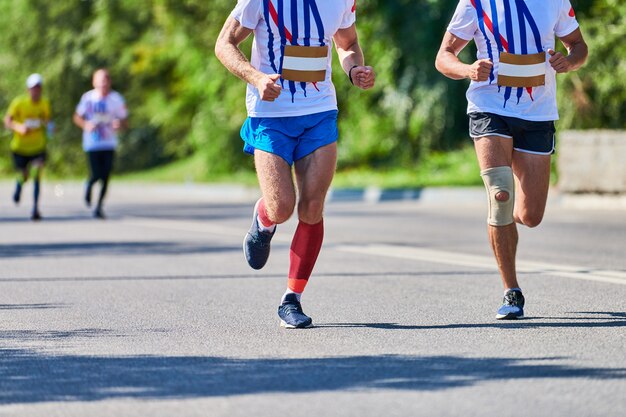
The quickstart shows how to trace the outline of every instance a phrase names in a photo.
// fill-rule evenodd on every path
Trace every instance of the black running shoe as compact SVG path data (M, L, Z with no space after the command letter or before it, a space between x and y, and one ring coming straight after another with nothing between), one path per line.
M281 320L281 326L290 329L312 327L312 319L303 312L302 307L295 294L288 294L282 304L278 308L278 314Z
M87 207L91 207L92 201L92 187L88 181L85 185L85 193L84 197L85 203Z
M103 220L107 218L106 217L101 207L97 207L94 211L93 214L94 218L101 219Z
M259 229L258 218L258 210L259 200L254 207L253 220L250 229L244 238L243 247L244 254L247 262L251 268L258 270L264 267L270 255L270 246L271 240L276 230L276 228L271 232L264 232Z
M36 208L32 213L31 216L31 220L34 221L38 221L42 220L42 217L40 213Z
M21 197L22 185L18 182L16 185L15 190L13 196L13 200L16 205L19 204Z
M521 291L517 290L509 290L504 294L503 305L499 309L497 313L496 319L503 320L510 320L519 319L524 317L524 312L523 308L525 303L524 297Z

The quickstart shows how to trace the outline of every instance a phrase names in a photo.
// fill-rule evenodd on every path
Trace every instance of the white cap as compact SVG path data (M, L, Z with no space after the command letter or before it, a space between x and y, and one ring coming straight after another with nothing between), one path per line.
M30 75L27 79L26 84L27 88L33 88L38 85L42 85L43 83L43 79L41 75L36 73Z

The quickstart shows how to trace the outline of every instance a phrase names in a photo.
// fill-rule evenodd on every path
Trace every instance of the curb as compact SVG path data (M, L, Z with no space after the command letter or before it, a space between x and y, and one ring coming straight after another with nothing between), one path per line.
M443 204L451 203L460 204L483 204L485 199L483 187L439 187L407 189L385 189L377 187L368 187L366 188L347 188L331 189L327 200L331 202L362 202L374 204L375 203L395 201L419 201L420 203Z
M331 188L327 197L327 202L336 203L362 202L368 204L398 201L411 201L426 205L486 205L486 199L484 187L438 187L395 189L387 189L373 186L361 188ZM111 194L126 197L132 200L140 196L142 201L150 201L158 205L158 201L189 201L249 202L259 198L260 192L257 187L217 184L199 184L195 183L185 184L123 184L114 184ZM626 211L626 194L576 194L560 192L557 188L551 188L548 206L583 210ZM53 200L62 200L66 198L82 198L83 184L79 182L56 182L52 181L44 185L44 192ZM13 184L7 181L0 181L0 193L9 195L12 190Z

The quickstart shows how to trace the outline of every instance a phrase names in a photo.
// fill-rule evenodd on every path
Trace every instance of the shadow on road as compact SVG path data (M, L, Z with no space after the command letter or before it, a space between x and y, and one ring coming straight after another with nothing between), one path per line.
M574 314L587 314L591 317L527 317L521 320L509 321L496 321L489 323L456 323L441 325L406 325L394 323L338 323L316 324L316 327L325 328L368 328L388 330L438 330L461 329L478 329L487 328L510 329L549 328L595 328L618 327L626 327L626 313L616 312L575 312Z
M63 308L69 307L65 304L43 303L37 304L0 304L0 310L42 310Z
M129 216L150 219L179 220L192 221L215 221L242 218L251 219L254 203L236 204L163 204L161 203L157 205L153 204L149 205L128 204L111 211L118 216Z
M0 278L0 283L21 282L75 282L134 281L183 281L231 279L285 279L285 274L264 274L256 272L247 274L210 274L188 275L168 275L122 276L124 275L112 276L76 277L33 277L11 278ZM320 273L315 275L316 277L345 278L358 277L356 278L405 277L458 276L471 276L478 275L482 276L486 274L493 273L493 271L428 271L426 272L386 272L382 273L376 272L332 273ZM238 252L242 249L237 248Z
M0 404L32 403L54 401L92 401L119 398L150 399L178 399L270 393L295 393L325 391L382 389L431 391L470 386L484 382L526 379L621 379L626 377L626 368L613 369L576 367L562 364L563 358L470 358L454 356L359 356L305 359L234 359L218 357L174 357L152 356L126 357L94 357L70 355L51 355L25 350L0 350Z
M143 217L152 219L187 220L197 220L212 221L251 217L254 203L240 204L174 204L160 203L158 204L126 204L112 207L106 211L108 220L113 221L118 220L126 216ZM93 220L91 209L65 211L65 215L52 214L47 216L44 206L43 213L43 222L48 223L57 223L92 220L96 223L101 223L101 220ZM23 215L0 216L0 223L30 223L29 211L25 210Z
M84 339L104 337L114 338L115 337L123 337L127 336L109 329L75 329L72 330L0 330L0 341L4 340L25 342L36 341L60 341L79 338ZM3 363L5 350L0 348L0 356L2 356L0 363ZM0 364L0 379L3 379L4 366ZM2 386L2 382L0 382L0 387Z
M241 251L241 246L212 246L208 244L197 244L177 242L168 242L128 241L124 242L105 241L101 242L85 242L20 244L0 245L0 258L33 257L62 256L97 256L140 255L144 254L159 255L181 255L207 253Z

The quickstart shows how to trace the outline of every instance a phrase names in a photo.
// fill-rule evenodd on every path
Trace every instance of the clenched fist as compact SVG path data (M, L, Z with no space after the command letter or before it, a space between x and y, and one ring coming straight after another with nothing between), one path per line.
M480 82L488 80L492 70L493 66L493 62L488 59L482 59L477 61L470 65L469 69L468 76L472 81Z
M263 76L259 78L255 85L260 94L261 100L266 101L273 102L277 98L278 98L282 91L282 87L276 83L281 77L279 74L267 75L264 74Z
M354 85L359 88L365 90L373 88L375 84L376 75L372 67L368 66L358 66L351 69L350 74Z
M568 59L560 52L555 52L553 49L549 49L548 52L551 57L549 61L553 69L558 73L565 73L570 71L572 67Z

